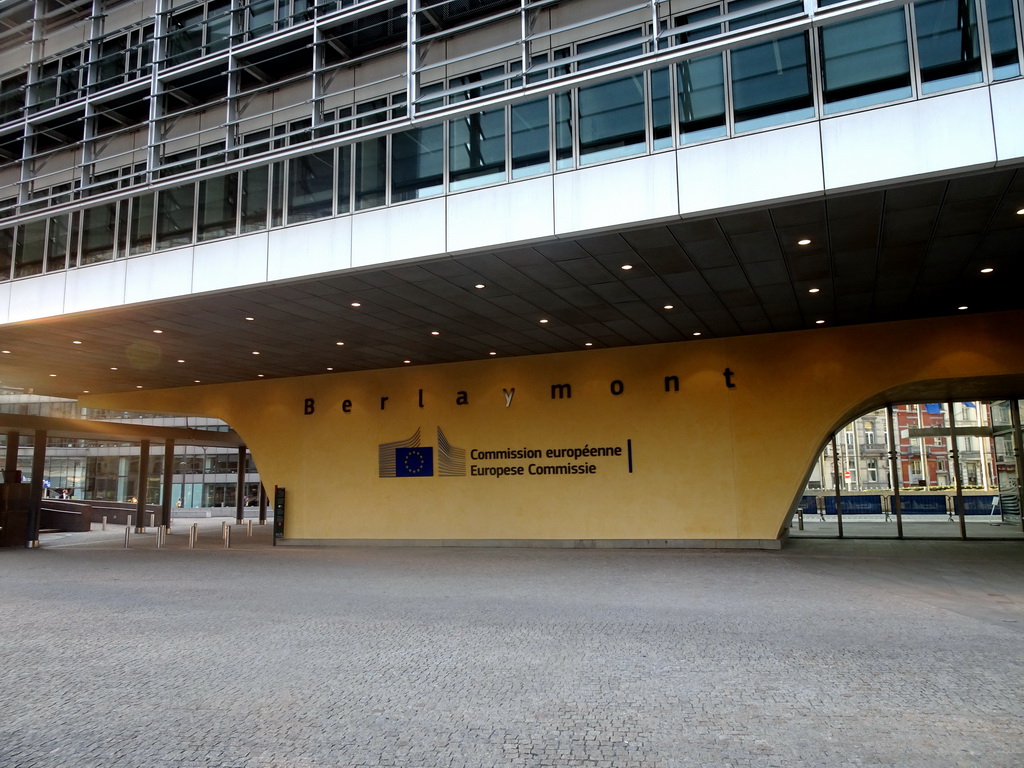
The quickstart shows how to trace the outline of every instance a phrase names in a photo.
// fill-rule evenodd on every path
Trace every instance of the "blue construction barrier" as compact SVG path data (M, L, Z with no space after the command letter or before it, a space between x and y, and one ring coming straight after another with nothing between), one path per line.
M844 515L882 514L882 495L860 495L852 496L842 495L842 511ZM836 514L836 499L834 495L824 497L825 512L832 515Z

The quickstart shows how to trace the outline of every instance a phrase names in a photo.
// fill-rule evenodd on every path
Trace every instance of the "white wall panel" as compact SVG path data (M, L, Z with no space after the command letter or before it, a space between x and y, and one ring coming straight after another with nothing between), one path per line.
M777 201L822 194L824 187L821 163L821 145L818 123L809 123L682 149L678 153L680 212L684 215L734 208L764 201Z
M454 253L554 236L554 178L547 176L496 187L492 187L451 195L447 200L448 251Z
M362 266L446 253L445 232L445 198L436 198L428 200L357 214L352 217L352 266Z
M672 153L664 153L656 155L587 168L554 176L554 207L556 236L603 229L636 222L655 221L678 216L676 168Z
M67 272L56 272L10 283L10 299L8 314L8 323L57 315L64 313L64 303Z
M1010 82L1001 83L991 86L991 97L997 158L999 162L1017 161L1024 156L1024 80L1015 80Z
M126 264L124 260L106 262L70 270L67 274L66 297L64 304L64 312L68 313L98 309L124 304L125 296Z
M351 266L351 219L346 217L319 221L270 232L268 251L268 279L272 281L345 269Z
M192 291L193 247L188 247L132 258L127 261L127 271L125 285L125 298L127 302L138 302L187 295Z
M886 180L907 179L957 169L968 169L995 163L995 153L989 89L979 88L824 120L821 126L826 189L830 191L861 186Z
M0 325L9 321L9 314L11 295L11 283L2 283L0 286Z
M193 277L192 289L196 293L264 282L267 275L267 251L268 235L264 232L236 238L197 245L194 252Z

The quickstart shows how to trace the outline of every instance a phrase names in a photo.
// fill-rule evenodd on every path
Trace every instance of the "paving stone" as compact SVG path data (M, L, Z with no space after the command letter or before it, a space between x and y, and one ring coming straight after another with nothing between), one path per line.
M229 551L219 547L220 521L206 521L198 550L184 547L185 525L159 550L137 535L131 549L120 548L121 533L54 535L38 550L0 550L0 707L0 767L199 768L431 767L750 768L1015 766L1024 765L1024 722L1020 717L1024 684L1024 550L1019 542L903 542L893 555L856 541L798 541L779 552L684 550L411 548L271 548L268 526L249 539L236 527Z

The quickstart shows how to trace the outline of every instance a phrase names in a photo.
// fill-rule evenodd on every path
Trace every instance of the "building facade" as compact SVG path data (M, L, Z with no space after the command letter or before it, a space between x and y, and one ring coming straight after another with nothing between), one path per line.
M1018 398L1024 389L1019 336L1019 250L1024 224L1024 92L1021 0L737 2L551 0L29 0L0 8L0 323L0 384L73 399L93 407L218 417L243 434L265 481L290 493L288 537L305 540L777 541L832 431L867 409L894 403ZM784 428L756 400L796 396L805 398ZM472 491L451 482L425 495L410 478L428 475L477 479ZM761 446L776 427L799 442L766 458ZM568 450L571 461L531 463L531 453ZM863 478L886 471L864 448ZM483 390L503 415L479 412ZM566 475L553 485L529 469ZM942 475L929 460L916 473Z

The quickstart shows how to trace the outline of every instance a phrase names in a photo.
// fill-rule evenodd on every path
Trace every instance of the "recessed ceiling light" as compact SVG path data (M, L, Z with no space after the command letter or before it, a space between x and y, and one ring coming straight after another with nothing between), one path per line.
M2 350L0 353L5 354L11 354L10 350Z
M264 377L264 374L258 374L257 377L262 378Z
M88 390L83 390L84 395L85 394L89 394L91 392Z
M327 367L326 370L328 371L332 371L335 369L332 367Z
M183 359L179 359L178 358L177 363L183 363L186 361Z
M694 332L692 335L696 337L698 337L702 335L701 332Z
M115 371L119 369L116 367L111 367L110 370Z
M351 305L353 307L357 307L355 308L361 307L361 303L357 302L352 302Z
M345 343L341 341L339 341L335 343L337 344L335 345L340 346L344 346Z
M819 288L810 288L808 292L812 294L815 294L821 291L820 290Z
M201 381L199 380L194 380L194 383L201 383Z
M798 240L797 243L798 245L805 246L811 244L812 240L805 238L804 239Z
M821 319L815 321L817 325L818 324L824 324L825 322L825 320Z
M252 355L260 355L260 352L258 351L254 351L253 350Z
M144 387L141 385L136 385L136 388L141 389Z
M963 310L967 310L969 307L965 305L958 307L958 310L963 311Z
M994 269L990 267L985 267L987 268L983 268L979 271L983 274L993 273Z
M674 305L668 304L663 307L665 310L669 310L674 309Z
M82 344L82 341L78 340L75 340L71 342L74 344Z
M586 342L585 345L586 346L588 347L593 346L593 343L591 342Z
M621 266L621 270L625 270L627 271L632 269L634 267L630 264L625 264Z
M55 377L58 375L54 373L52 373L48 375L51 377Z
M248 316L244 318L246 321L254 321L255 318L250 316Z
M1017 215L1024 215L1024 208L1020 208L1022 209L1018 209L1016 212Z
M476 284L474 287L477 289L482 289L486 287L484 284Z
M411 360L404 360L403 363L406 364L410 364L411 362Z
M498 354L494 351L492 351L488 353L490 356L494 356Z
M163 331L159 329L155 329L154 328L153 333L158 334L162 334L163 332Z
M541 319L539 321L541 324L545 324L549 322L547 319Z
M437 336L441 334L437 331L432 331L430 335Z

